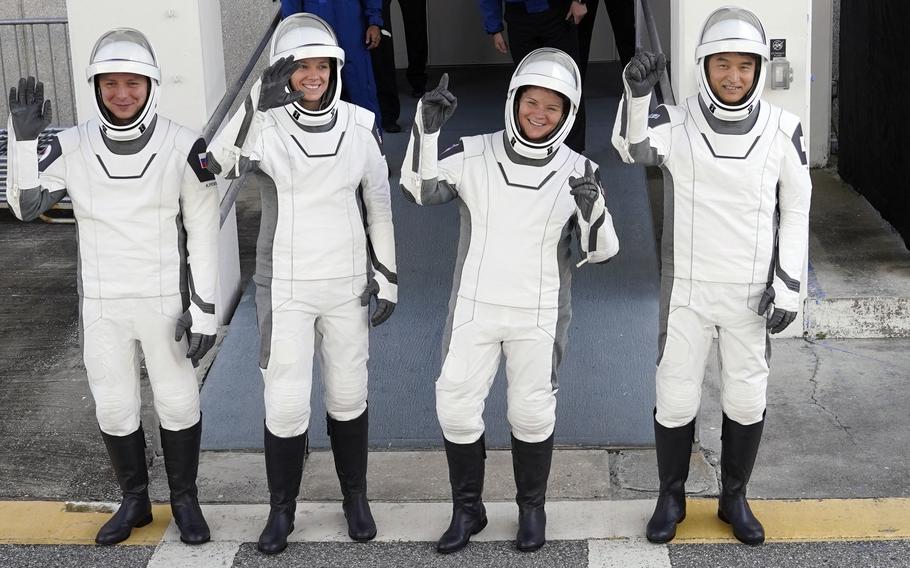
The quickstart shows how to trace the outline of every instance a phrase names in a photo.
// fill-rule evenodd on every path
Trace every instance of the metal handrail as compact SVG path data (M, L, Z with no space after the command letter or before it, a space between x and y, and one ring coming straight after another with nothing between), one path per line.
M643 38L645 30L647 30L648 40L652 52L659 54L664 53L662 47L655 20L648 0L636 0L635 22L636 36L636 48L643 48ZM676 101L669 76L669 66L661 76L659 81L660 91L662 102L666 104L675 105ZM640 25L644 22L644 26Z
M226 117L235 100L254 69L262 53L269 42L282 17L280 8L276 13L269 26L265 31L260 41L246 65L240 76L226 92L203 131L203 135L206 141L211 141ZM244 174L232 180L225 194L220 203L220 224L223 225L235 203L246 174Z

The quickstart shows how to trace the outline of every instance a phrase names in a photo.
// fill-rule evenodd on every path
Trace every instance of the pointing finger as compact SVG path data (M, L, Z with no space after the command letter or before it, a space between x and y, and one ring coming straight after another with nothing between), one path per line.
M448 73L443 73L442 77L440 79L437 89L442 90L448 90L449 78Z

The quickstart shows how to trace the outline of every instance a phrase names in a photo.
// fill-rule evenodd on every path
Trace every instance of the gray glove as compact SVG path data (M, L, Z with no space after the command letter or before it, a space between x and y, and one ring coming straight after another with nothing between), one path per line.
M655 55L654 53L643 51L635 54L626 66L624 70L624 77L629 86L631 93L633 97L641 97L649 95L654 85L657 84L665 69L666 65L666 59L664 54Z
M448 74L444 72L437 87L423 95L422 100L422 117L425 133L430 134L438 132L444 123L452 116L457 106L457 99L448 89Z
M192 315L188 309L177 321L175 332L175 341L180 342L186 334L188 341L188 349L186 355L187 358L191 359L194 367L198 365L199 360L214 346L216 336L196 333L192 331Z
M371 325L375 327L385 322L392 314L396 306L396 303L376 297L376 306L371 317ZM361 306L369 306L371 297L377 296L379 289L378 283L371 277L368 284L360 296Z
M789 326L794 320L797 314L796 312L790 311L775 307L772 312L767 318L767 328L771 334L776 334L781 332ZM773 287L768 287L762 295L759 303L758 312L760 314L765 315L769 308L773 304L775 297L775 292Z
M571 177L567 180L571 188L570 194L574 196L577 205L585 221L590 222L592 212L598 196L601 191L601 180L599 168L593 172L590 160L586 160L585 165L585 175L579 178Z
M11 87L9 97L9 106L15 134L18 140L37 140L39 135L52 122L52 113L50 100L44 101L44 84L31 76L27 78L20 78L18 88Z
M297 91L287 92L290 78L298 66L291 55L277 61L263 72L257 109L262 111L285 106L303 98L305 93Z

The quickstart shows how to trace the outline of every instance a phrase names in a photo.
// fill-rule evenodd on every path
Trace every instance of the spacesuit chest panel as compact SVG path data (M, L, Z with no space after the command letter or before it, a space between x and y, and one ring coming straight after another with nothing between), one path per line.
M332 127L326 130L305 131L284 112L276 112L278 119L276 128L271 130L265 142L265 154L261 167L275 181L278 217L275 221L275 237L272 244L273 274L275 278L308 280L334 278L363 274L366 270L366 243L363 223L357 199L357 190L363 175L366 154L359 155L353 114L347 105L339 104L337 118Z
M480 167L471 168L469 179L463 180L461 194L471 212L472 233L470 246L462 275L460 294L482 302L506 306L532 308L558 306L559 276L557 248L562 229L575 211L574 199L570 196L567 180L572 171L570 152L562 147L554 159L542 166L516 164L507 157L498 133L487 137L488 146L483 159L472 162Z
M106 148L97 123L90 122L81 127L82 142L76 165L67 171L67 189L72 201L79 232L80 268L84 296L94 298L150 297L179 293L179 269L180 257L177 219L180 213L180 194L186 157L176 155L175 136L179 128L159 115L155 131L146 146L134 155L115 155Z
M690 105L688 117L683 132L690 152L675 151L672 162L668 165L673 173L675 214L674 225L674 274L678 277L712 282L753 283L767 275L767 255L773 230L771 220L776 202L774 187L777 178L768 175L777 122L769 105L761 105L758 120L748 132L739 135L721 134L713 131L698 107Z

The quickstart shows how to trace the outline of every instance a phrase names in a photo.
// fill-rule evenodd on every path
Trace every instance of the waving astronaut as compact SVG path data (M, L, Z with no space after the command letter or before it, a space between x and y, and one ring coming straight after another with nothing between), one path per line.
M254 279L261 340L260 364L265 386L265 455L272 510L257 547L268 555L284 551L292 526L307 444L313 355L319 355L326 394L327 421L350 537L358 542L372 539L377 531L366 496L368 414L367 401L368 319L377 326L390 316L397 301L397 281L388 170L371 111L339 100L344 54L328 24L313 14L299 13L282 20L272 38L269 67L252 89L245 103L210 146L209 169L233 176L255 167L271 177L275 186L262 186L262 214ZM376 307L371 319L367 307L375 295Z
M56 134L39 158L36 153L38 134L51 122L50 101L43 101L43 86L33 78L22 79L10 95L9 202L16 217L30 221L68 195L77 221L79 268L80 325L86 369L100 427L123 497L121 507L96 535L97 544L112 544L128 539L132 528L151 523L144 436L140 421L138 347L142 347L159 418L174 517L184 542L195 545L210 540L209 529L198 504L196 481L201 433L198 387L193 366L214 344L216 327L214 299L217 279L218 204L214 177L203 167L205 144L198 134L156 113L161 74L154 51L145 36L137 30L120 28L104 33L94 46L86 75L94 96L96 118Z
M667 542L675 536L676 526L685 516L685 484L707 354L716 329L722 363L722 488L718 513L742 543L757 544L764 541L764 530L747 505L746 490L763 430L770 355L769 333L779 333L793 321L799 308L800 278L806 257L811 186L802 131L798 118L761 98L770 53L763 27L753 12L731 6L713 11L704 24L696 51L696 70L699 92L679 106L660 106L649 116L650 91L664 69L664 57L648 53L637 54L624 70L625 91L614 128L613 144L626 162L661 166L667 185L662 251L659 359L656 378L657 399L654 424L660 483L658 504L647 528L647 537L654 542Z
M461 234L443 350L444 362L436 386L436 409L444 435L454 505L451 525L438 541L437 551L447 553L462 549L487 523L482 497L485 457L483 407L503 352L508 376L508 418L512 431L512 452L520 520L516 544L521 551L537 550L545 543L545 495L552 455L558 367L565 349L570 315L570 243L574 232L586 261L603 262L618 253L618 242L606 204L597 166L565 146L564 141L572 127L581 97L580 73L571 58L561 51L544 47L525 56L512 76L505 103L505 130L464 138L437 157L439 130L454 112L457 102L448 89L448 75L418 103L414 128L400 174L405 197L423 206L456 201L461 212Z

